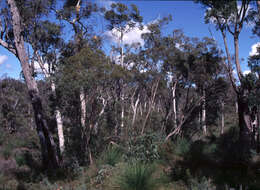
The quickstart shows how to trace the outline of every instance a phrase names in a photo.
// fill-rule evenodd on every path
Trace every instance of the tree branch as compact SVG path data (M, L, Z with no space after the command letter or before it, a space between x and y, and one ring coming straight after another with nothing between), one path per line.
M12 53L17 57L17 53L15 48L10 46L10 44L9 44L3 40L1 38L0 41L0 45Z

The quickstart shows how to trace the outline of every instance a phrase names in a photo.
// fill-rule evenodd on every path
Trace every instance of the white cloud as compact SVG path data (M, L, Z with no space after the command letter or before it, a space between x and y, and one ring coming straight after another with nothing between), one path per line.
M44 74L45 74L46 78L47 77L50 75L49 70L49 64L45 63L44 66L44 72L40 66L40 64L36 61L35 60L33 64L34 70L35 72L41 74L39 73Z
M108 10L112 9L111 8L111 6L113 3L117 3L115 1L107 0L99 0L95 1L98 2L96 3L107 9Z
M142 30L137 26L132 29L128 32L123 35L123 44L128 44L130 45L134 43L141 43L139 44L144 45L144 42L141 36L144 33L148 33L149 31L147 26L145 25ZM109 40L110 40L115 43L118 43L120 38L120 32L115 29L113 29L113 30L105 32L105 36L109 38Z
M243 75L246 75L250 73L252 71L248 70L245 70L243 73Z
M5 55L0 55L0 65L4 63L6 60L7 62L8 57Z
M251 56L259 54L258 53L257 51L257 47L260 47L260 42L257 43L251 46L251 50L249 54Z

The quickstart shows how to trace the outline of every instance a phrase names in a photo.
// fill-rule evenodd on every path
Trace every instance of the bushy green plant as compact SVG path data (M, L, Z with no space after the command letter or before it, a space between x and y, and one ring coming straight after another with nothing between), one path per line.
M150 165L145 164L140 162L136 162L134 163L128 164L125 169L121 175L118 179L117 182L121 189L128 190L151 190L155 188L155 182L152 178L152 174L154 173L154 168Z
M18 154L16 155L15 156L15 160L18 166L21 166L26 165L26 159L24 155L22 154Z
M105 164L109 165L114 166L121 160L122 156L122 151L119 147L113 146L109 146L103 153L101 157L101 164Z
M128 161L135 160L140 161L146 163L150 162L150 163L156 160L159 160L160 158L159 150L159 146L162 141L162 139L160 135L153 133L149 134L147 134L137 137L132 137L128 142L128 150L126 154L125 155L125 160Z
M1 152L4 158L7 159L12 155L13 145L9 143L7 145L3 146L2 152Z
M189 181L189 189L194 190L208 190L212 189L210 182L206 177L202 177L201 179L193 178L192 177Z
M180 156L184 156L185 154L189 152L190 148L190 144L191 145L189 141L185 138L178 138L176 141L176 143L174 143L174 153Z
M0 130L0 145L2 145L4 143L5 139L4 133L3 130Z

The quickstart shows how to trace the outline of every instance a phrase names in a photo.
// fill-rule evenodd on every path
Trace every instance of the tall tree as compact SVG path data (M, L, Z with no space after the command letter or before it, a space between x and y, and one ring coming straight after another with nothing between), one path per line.
M112 48L119 50L120 59L119 64L123 67L127 68L129 66L125 64L124 57L125 57L124 48L125 46L124 37L127 33L136 28L142 28L141 23L142 25L142 18L138 9L136 5L132 4L130 9L127 5L120 3L112 3L111 5L111 9L106 11L104 16L107 21L109 21L109 23L107 27L114 36L115 36L118 43L117 48ZM119 85L119 89L122 89L119 93L121 104L121 122L120 126L123 132L124 125L125 126L124 122L125 118L125 112L124 101L126 97L125 98L124 90L123 85L124 87L123 80L120 80L116 83Z
M249 8L250 0L242 0L239 6L238 1L234 0L230 1L225 0L217 1L209 1L199 0L199 2L208 7L205 18L207 22L213 21L215 25L217 30L220 30L224 41L224 44L227 57L227 61L226 68L228 69L230 80L235 91L237 95L238 108L238 112L240 132L240 140L244 146L243 150L247 150L251 143L252 130L251 117L248 95L248 90L244 81L245 77L242 72L240 60L239 55L239 36L243 28L247 15ZM231 56L227 42L226 31L233 37L235 62L238 78L241 85L236 85L232 72L232 61Z
M4 35L1 35L0 44L2 46L8 50L12 53L19 59L25 79L31 101L33 107L37 129L41 145L43 166L50 169L59 167L59 159L56 150L56 146L49 130L48 125L42 104L42 102L37 85L36 81L33 77L31 69L29 65L29 57L26 51L25 45L26 27L26 19L30 19L29 15L25 14L28 7L26 9L26 5L30 6L35 4L33 1L27 4L23 1L7 0L5 6L2 10L5 14L1 14L1 33ZM42 3L43 7L41 7L42 12L38 10L38 14L44 14L44 8L51 2L43 1L36 1ZM24 12L20 11L23 10Z

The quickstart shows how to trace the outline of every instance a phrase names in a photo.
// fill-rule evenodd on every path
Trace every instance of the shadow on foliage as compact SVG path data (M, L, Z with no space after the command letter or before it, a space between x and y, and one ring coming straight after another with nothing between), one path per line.
M181 180L188 185L191 178L201 180L204 178L211 179L211 183L215 185L216 189L225 189L226 187L238 189L242 186L247 189L260 189L260 155L248 148L242 152L242 146L238 139L238 134L239 132L237 128L232 128L219 137L210 136L205 139L192 142L185 139L179 139L173 143L174 148L173 153L182 158L181 159L177 159L170 165L172 166L171 175L172 180L177 181Z

